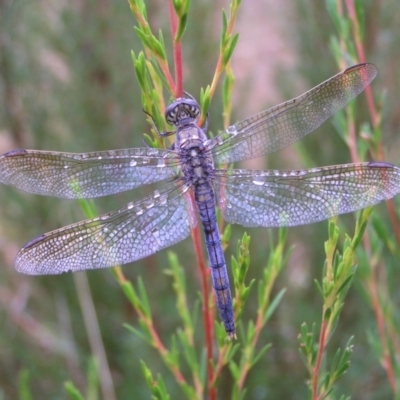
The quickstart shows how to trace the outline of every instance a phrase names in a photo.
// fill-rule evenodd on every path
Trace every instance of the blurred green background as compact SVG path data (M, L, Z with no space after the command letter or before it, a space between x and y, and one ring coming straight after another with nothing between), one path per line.
M142 146L143 133L151 131L142 112L140 92L135 80L130 51L140 51L140 46L133 29L135 21L126 2L121 0L90 0L25 2L0 0L0 153L17 148L80 152ZM0 399L18 399L18 380L21 369L30 371L32 393L34 399L66 399L63 381L72 379L79 388L85 389L85 373L91 353L72 275L36 277L19 275L13 268L14 255L24 243L40 234L82 219L82 212L76 202L29 195L5 186L0 186ZM322 1L244 0L236 28L241 36L232 63L236 79L233 101L234 114L232 123L297 95L339 72L328 47L334 28ZM261 342L274 344L249 376L247 399L298 399L307 397L306 372L298 353L297 336L302 322L320 321L321 301L312 281L321 277L324 254L323 242L327 236L327 222L289 230L289 243L295 248L276 289L287 288L286 296L262 335ZM138 361L143 358L153 370L162 374L174 399L182 394L154 351L122 327L125 322L136 325L136 318L108 269L87 273L118 399L150 398ZM400 101L400 6L396 0L382 2L364 0L367 59L377 65L379 74L373 85L374 94L385 92L383 138L386 161L400 165ZM343 346L351 335L355 335L355 347L350 370L338 383L338 393L350 394L353 399L391 399L386 376L368 343L368 332L376 332L375 319L357 281L349 293L343 314L332 341L332 349ZM222 7L229 8L228 1L193 1L183 48L185 90L197 97L201 88L210 83L217 59ZM297 168L350 162L348 150L329 121L300 144L263 159L247 163L246 168ZM133 281L141 275L147 288L156 324L166 342L179 325L170 278L164 274L166 253L162 252L123 269L126 276ZM191 240L173 247L187 271L189 300L194 305L200 289ZM259 276L268 254L268 234L266 230L252 230L251 278ZM146 4L153 31L162 30L169 42L169 20L165 2L150 0ZM144 194L145 190L96 200L100 212L106 212ZM383 253L395 302L400 302L395 292L400 273L396 260ZM222 128L221 97L218 93L211 107L210 129L215 133ZM223 371L220 399L229 397L229 371ZM227 261L244 229L234 226L231 244L227 252ZM355 217L351 215L340 218L341 223L352 233ZM364 98L359 100L361 121L368 120ZM388 219L384 206L379 206L379 218ZM250 299L247 312L254 316Z

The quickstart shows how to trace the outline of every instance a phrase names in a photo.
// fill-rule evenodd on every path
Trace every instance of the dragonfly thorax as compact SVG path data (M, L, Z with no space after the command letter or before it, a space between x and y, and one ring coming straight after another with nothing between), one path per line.
M200 140L195 140L187 140L179 150L179 154L182 165L182 172L185 180L188 185L191 186L201 185L214 179L214 175L213 172L214 166L211 154L204 146L203 142ZM197 128L200 132L202 131Z
M200 114L200 108L198 104L194 99L182 98L178 98L172 103L168 106L165 112L165 118L168 124L178 126L182 126L187 124L196 122Z

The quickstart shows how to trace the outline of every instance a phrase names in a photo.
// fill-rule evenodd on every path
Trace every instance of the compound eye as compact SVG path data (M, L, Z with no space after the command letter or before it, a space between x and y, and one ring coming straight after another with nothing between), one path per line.
M169 125L176 125L177 119L178 106L171 108L171 104L166 110L165 116L166 120Z
M166 120L168 124L178 126L178 125L196 121L200 113L200 109L196 101L192 99L183 98L179 98L169 105L166 110L165 115Z

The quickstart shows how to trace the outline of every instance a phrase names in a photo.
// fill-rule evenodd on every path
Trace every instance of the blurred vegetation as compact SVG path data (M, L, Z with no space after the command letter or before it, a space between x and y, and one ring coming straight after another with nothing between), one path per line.
M0 0L0 152L21 148L80 152L142 146L143 133L150 130L143 113L139 88L135 80L130 51L142 48L133 30L135 22L126 1L92 0L25 2ZM30 195L2 186L0 190L0 248L1 252L0 289L0 399L30 398L63 399L68 397L62 383L71 380L84 393L94 369L92 355L72 275L27 278L13 270L13 257L24 242L40 234L83 218L80 208L73 202ZM312 281L321 278L328 224L322 223L288 230L289 244L295 246L292 257L274 290L287 289L283 301L262 334L262 344L273 343L271 348L247 377L248 399L279 398L290 399L307 398L307 372L299 354L297 337L304 321L310 325L320 319L321 299ZM87 273L118 400L150 398L140 359L161 375L172 398L181 398L180 390L155 351L125 329L122 324L137 325L137 318L108 270ZM368 256L360 254L357 275L347 297L341 318L331 341L332 349L344 348L351 336L355 336L351 367L336 388L338 394L349 394L354 399L388 399L393 397L387 377L380 363L376 324L363 278L368 274ZM339 72L327 43L336 30L326 10L325 2L302 0L293 3L291 13L281 13L286 18L284 36L295 56L295 66L284 66L276 71L276 85L286 99L298 95L298 80L306 90ZM382 138L386 161L399 165L400 63L398 48L400 41L400 7L395 0L381 2L363 1L367 58L379 68L379 76L373 84L374 93L386 92L383 104ZM183 48L185 90L198 97L199 89L209 84L217 57L221 7L228 7L228 2L205 0L192 3ZM124 268L125 275L134 282L141 276L146 287L155 322L165 341L175 332L179 321L170 277L164 274L167 264L165 251ZM296 145L299 160L307 167L350 162L349 151L329 121L317 132ZM398 332L399 295L396 287L400 274L398 259L390 251L390 236L386 242L375 235L381 265L380 276L387 285L380 288L381 299L392 298L385 313L392 314L393 331ZM277 233L263 230L252 230L250 278L260 279L269 252L268 237ZM186 270L190 307L198 300L199 285L197 272L192 268L193 248L187 241L173 248ZM164 1L146 1L149 19L154 31L162 30L166 41L170 30ZM138 198L144 191L137 191L96 201L101 212L112 210L131 198ZM218 93L211 107L211 130L215 132L222 127L222 105ZM290 168L291 158L276 154L265 161L265 168ZM232 377L225 369L221 375L219 398L228 398ZM381 224L385 230L389 220L385 207L381 204L374 213L374 226ZM228 262L244 229L235 226L226 255ZM265 104L263 97L268 88L258 88L251 96L259 100L260 107L255 113L275 104ZM355 215L338 219L345 232L354 232ZM358 100L360 121L368 120L365 99ZM267 38L255 36L249 46L263 46ZM252 21L242 21L242 29L251 29ZM239 102L232 106L242 118ZM250 299L245 312L253 313ZM254 63L266 63L270 60L257 58ZM244 1L242 7L252 7L251 2Z

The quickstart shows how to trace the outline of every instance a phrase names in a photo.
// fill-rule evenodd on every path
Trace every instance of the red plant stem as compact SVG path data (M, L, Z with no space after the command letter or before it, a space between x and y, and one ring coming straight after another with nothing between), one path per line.
M216 399L216 393L215 388L212 383L214 374L213 359L212 346L214 334L213 330L213 326L210 301L209 280L209 271L205 263L201 245L200 232L199 227L197 226L192 229L192 238L194 245L197 262L201 277L201 282L203 301L203 306L202 310L205 335L207 362L207 370L208 384L209 398L213 400Z
M160 57L159 55L155 55L145 46L144 50L148 58L150 58L152 54L156 57L159 66L164 76L167 81L171 91L175 92L175 84L173 79L168 68L168 65L165 60ZM151 31L148 23L137 6L134 1L128 1L131 10L133 14L144 31Z
M312 373L312 383L311 385L312 389L312 393L311 400L319 400L318 393L318 382L319 374L323 356L326 343L327 331L328 324L324 317L325 315L325 309L323 315L323 320L320 333L318 347L317 357L313 372Z
M379 334L382 345L383 361L383 366L386 372L390 384L394 394L396 394L397 390L393 364L391 359L385 331L385 323L377 286L378 279L375 268L373 267L369 281L369 285L372 298L372 305L375 316ZM354 0L346 0L346 5L352 24L357 53L360 62L365 62L366 59L363 44L361 38L361 33L355 9ZM377 112L372 94L371 87L367 85L365 92L369 111L373 128L376 129L380 123L380 117ZM396 212L394 208L393 201L389 200L387 206L397 242L400 243L400 228ZM383 160L383 145L379 143L376 156L378 160ZM368 241L368 237L366 233L364 241Z
M142 27L144 27L148 26L148 23L142 15L137 5L132 1L130 1L128 0L129 5L132 12L139 23Z
M356 129L354 121L354 117L353 113L351 113L351 117L348 117L348 122L349 144L349 148L351 155L352 161L355 163L359 162L359 159L357 151L357 137Z
M225 357L228 350L228 344L224 344L224 346L219 349L219 354L218 358L217 363L214 368L212 380L209 383L209 387L213 387L221 376L221 372L223 368L226 364L226 360Z
M392 199L387 201L387 206L390 217L391 222L394 230L397 242L400 244L400 228L398 219L393 200Z
M352 24L354 35L354 39L356 47L358 58L361 63L365 63L366 61L365 53L363 45L361 38L361 33L355 9L354 0L346 0L346 5ZM379 122L378 114L375 107L373 99L371 87L367 86L365 89L365 93L370 114L373 127L376 128ZM380 156L382 156L382 150L381 145L379 151L381 153Z
M152 322L140 309L141 308L134 307L139 317L145 324L148 328L151 335L153 341L152 345L156 348L165 360L168 353L159 336ZM124 275L122 270L119 266L113 268L113 272L118 283L122 286L129 282ZM179 369L170 363L167 363L167 365L170 369L175 377L176 381L181 384L186 384L186 381Z
M175 68L175 78L174 97L177 98L182 97L183 93L183 78L182 57L182 53L181 40L177 41L175 40L176 36L177 28L177 17L171 0L169 0L168 5L171 24L171 32L173 44L174 70Z
M153 341L153 345L158 351L162 356L165 361L167 359L168 351L163 344L151 320L150 320L142 313L137 309L136 310L139 316L146 325L151 335ZM172 363L168 362L167 361L167 365L175 377L176 381L181 384L185 384L187 383L184 377L178 367Z
M203 301L203 306L202 311L205 336L207 360L207 377L209 397L210 400L216 400L216 391L213 382L214 371L212 347L214 335L213 318L213 313L210 312L212 307L210 303L209 278L209 271L204 260L204 255L202 250L199 225L197 225L191 229L191 233L198 267L200 272ZM193 194L190 194L191 201L194 202Z
M361 40L360 29L355 11L354 0L346 0L346 4L350 18L351 19L354 32L354 38L356 45L357 53L360 61L363 62L366 60L364 48ZM365 93L372 124L375 129L377 128L380 122L380 118L376 110L376 108L372 94L371 87L367 86L365 90ZM394 205L392 200L387 201L387 206L390 217L391 222L394 230L397 242L400 244L400 228L397 216L395 210ZM379 160L383 160L383 148L382 143L379 143L378 148L378 153L375 157Z
M250 348L255 349L260 335L263 327L263 318L268 304L264 304L266 305L257 313L257 317L254 329L254 334L250 345L249 346ZM242 367L240 376L239 381L237 385L241 391L244 387L245 382L252 365L247 360ZM265 298L269 298L271 293L272 285L268 285L268 287L264 296Z
M159 67L162 71L163 74L169 85L172 92L175 93L176 90L175 89L176 86L174 81L168 68L168 66L165 62L165 61L159 58L157 58Z
M213 384L213 360L212 347L214 334L213 329L213 320L210 311L211 307L210 302L209 279L209 271L205 263L201 243L199 226L197 225L191 229L191 233L198 267L200 272L203 300L203 316L205 335L207 359L207 381L209 400L216 400L216 390ZM177 23L177 17L171 0L169 0L168 4L171 26L171 32L173 44L173 50L175 74L174 98L182 97L183 93L183 77L181 41L176 41ZM190 194L190 200L194 202L193 194Z
M223 71L223 67L222 63L223 61L222 57L223 57L222 51L220 51L220 52L212 82L210 88L210 97L212 98L215 91L216 90L219 79ZM238 7L236 7L232 9L232 13L229 18L228 23L226 34L228 36L232 34L238 9Z
M175 80L176 84L175 91L175 97L182 97L183 95L183 81L182 60L182 53L181 44L179 41L178 43L174 43L174 50L175 74Z
M382 344L383 360L383 367L387 374L390 385L394 394L398 393L397 392L395 374L394 375L393 367L389 352L387 340L385 332L385 322L379 299L377 284L376 269L374 269L370 272L375 276L371 278L369 283L372 296L372 303L373 309L377 323L379 335Z

